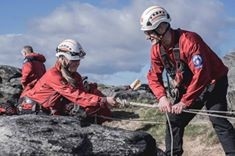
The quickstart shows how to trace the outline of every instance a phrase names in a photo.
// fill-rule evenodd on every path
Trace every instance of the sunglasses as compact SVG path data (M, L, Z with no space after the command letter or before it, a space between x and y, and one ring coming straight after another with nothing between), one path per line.
M80 56L78 57L82 58L87 54L82 50L78 51L80 52L66 52L68 53L72 56Z
M155 35L160 36L163 34L161 33L160 33L158 29L154 29L156 30L144 31L144 33L148 36Z
M80 48L79 52L73 52L61 49L57 49L57 52L61 52L68 53L72 56L80 56L78 57L82 58L87 54L81 49Z

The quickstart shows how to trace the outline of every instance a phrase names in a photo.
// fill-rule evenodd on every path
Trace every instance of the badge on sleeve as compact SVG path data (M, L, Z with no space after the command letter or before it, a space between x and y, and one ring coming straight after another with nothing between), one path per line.
M197 68L201 68L202 66L203 61L201 56L199 55L194 55L192 58L193 63L196 69Z

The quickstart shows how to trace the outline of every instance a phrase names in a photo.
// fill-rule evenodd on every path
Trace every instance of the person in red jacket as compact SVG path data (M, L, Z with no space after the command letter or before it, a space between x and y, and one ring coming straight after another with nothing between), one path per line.
M97 89L97 85L93 83L89 83L89 87L84 85L82 76L77 72L81 59L83 59L86 54L81 46L77 41L70 39L66 39L59 44L56 51L57 60L54 67L48 70L36 84L33 89L30 90L25 93L24 98L26 103L35 103L39 104L41 108L44 112L48 112L54 115L69 115L71 111L84 110L88 117L100 116L102 115L107 117L111 116L110 108L116 105L117 103L113 97L106 97ZM98 123L103 123L104 119L98 118Z
M227 76L228 68L223 64L221 60L216 54L203 40L197 33L179 29L172 29L170 25L171 18L167 11L163 8L159 6L151 6L143 12L140 20L141 30L145 32L146 38L150 40L152 45L151 50L151 67L147 76L149 85L154 94L157 98L159 102L158 104L160 111L168 113L173 134L173 152L172 150L169 124L167 122L166 135L166 154L169 155L180 156L183 152L183 136L185 128L195 115L183 112L183 109L187 108L200 109L205 105L206 109L213 111L227 111L227 103L226 98L228 83ZM227 155L235 155L235 131L231 123L227 119L210 116L210 119L224 150ZM164 69L166 70L168 83L169 95L173 96L174 101L171 101L164 86L163 73Z
M24 61L22 67L22 71L21 84L23 89L21 93L21 95L22 97L25 93L27 91L31 89L32 89L35 84L42 76L46 71L45 65L44 64L46 60L44 56L42 54L36 53L33 50L32 46L28 45L25 45L21 51L22 54L24 58ZM11 115L17 114L15 104L13 104L7 101L4 101L6 102L0 104L0 114L4 114ZM21 98L18 100L21 101Z
M35 84L42 76L46 71L46 68L44 64L46 60L46 59L44 56L44 55L37 53L34 52L32 46L27 45L25 46L24 46L21 52L24 58L24 61L22 67L22 73L21 82L23 89L22 96L24 93L24 92L32 88Z

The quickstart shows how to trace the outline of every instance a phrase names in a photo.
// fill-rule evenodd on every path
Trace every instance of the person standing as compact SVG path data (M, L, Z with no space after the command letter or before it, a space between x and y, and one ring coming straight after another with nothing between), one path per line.
M183 153L183 137L185 128L195 115L183 112L183 109L201 109L205 104L206 110L217 111L227 111L227 103L226 98L228 83L227 75L228 69L216 54L203 40L197 33L179 29L172 29L170 24L171 20L170 16L164 8L159 6L151 6L143 12L140 19L141 29L145 34L147 38L151 41L151 67L147 76L149 85L154 94L157 98L159 102L158 106L160 111L168 113L169 119L173 134L173 140L171 140L169 123L166 124L166 135L165 142L167 155L171 155L172 151L174 156L181 156ZM225 118L214 117L210 116L209 118L227 156L235 156L235 131L231 123ZM163 72L165 68L168 80L169 95L173 97L175 100L171 101L163 84ZM173 152L171 149L171 141L173 142Z

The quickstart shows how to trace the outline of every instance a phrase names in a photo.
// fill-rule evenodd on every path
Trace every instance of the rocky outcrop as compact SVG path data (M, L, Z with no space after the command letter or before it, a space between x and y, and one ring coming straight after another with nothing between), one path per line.
M235 112L235 52L231 52L233 53L230 53L224 56L223 61L229 69L228 76L229 85L228 90L227 99L229 107L230 110L234 110Z
M155 141L150 134L140 131L130 131L93 124L80 121L80 119L75 117L62 116L30 115L22 115L6 116L2 115L0 119L0 155L10 156L11 155L73 155L86 156L115 156L119 155L126 156L146 156L165 155L162 151L158 149ZM20 82L21 72L18 68L2 65L4 66L0 66L0 103L7 103L16 104L21 93L22 89ZM139 97L139 94L135 95Z
M16 104L21 93L22 89L20 82L21 74L21 70L18 68L13 67L4 65L0 65L0 103L5 103L7 102L12 104Z
M84 123L75 117L32 115L20 115L18 116L2 116L0 119L0 155L8 156L13 155L55 155L60 156L64 155L95 156L157 156L155 155L164 156L164 153L160 150L156 148L156 143L152 136L147 133L141 131L135 132L119 129L106 127L94 124Z

